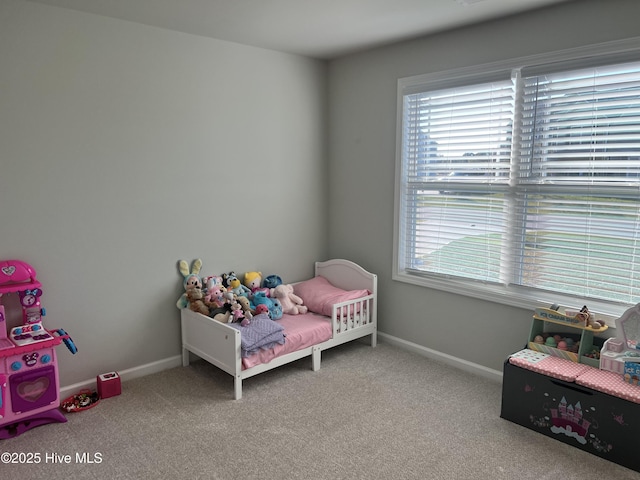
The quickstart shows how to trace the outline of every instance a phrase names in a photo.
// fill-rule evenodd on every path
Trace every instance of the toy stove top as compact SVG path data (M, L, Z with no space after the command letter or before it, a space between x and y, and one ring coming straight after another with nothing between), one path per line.
M27 346L53 340L54 338L42 325L40 321L36 323L12 328L9 335L9 338L0 338L0 350L4 350L10 348Z
M10 339L18 346L29 345L49 340L53 338L44 328L40 322L37 323L19 326L12 329L10 333Z

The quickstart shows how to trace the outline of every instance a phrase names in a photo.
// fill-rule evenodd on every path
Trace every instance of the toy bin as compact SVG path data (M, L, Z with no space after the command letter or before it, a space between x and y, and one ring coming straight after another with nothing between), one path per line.
M558 379L512 364L507 360L504 365L501 414L502 418L633 470L640 472L640 458L638 454L637 433L640 429L640 404L591 389L573 382Z
M597 329L574 323L565 322L559 319L565 315L552 316L556 313L547 309L536 309L531 326L529 340L527 345L529 349L555 356L578 363L583 363L598 368L600 364L600 353L604 340L593 335L607 331L607 326ZM579 344L579 349L573 351L569 349L565 350L560 349L554 344L540 344L535 341L536 337L546 335L552 335L557 334L564 338L570 338L574 344Z

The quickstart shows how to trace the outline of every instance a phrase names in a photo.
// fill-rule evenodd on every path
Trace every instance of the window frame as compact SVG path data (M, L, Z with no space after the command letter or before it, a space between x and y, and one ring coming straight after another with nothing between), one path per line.
M576 306L581 300L575 297L558 293L542 291L514 285L495 285L455 278L446 278L412 273L403 267L400 262L402 254L400 250L404 237L402 212L403 202L403 118L404 98L406 94L421 91L442 89L460 85L468 85L508 77L515 71L556 63L567 65L566 70L587 65L595 58L605 55L609 58L615 57L615 62L636 61L640 58L640 36L634 38L575 48L451 70L407 77L398 79L397 88L396 146L395 177L393 251L392 280L480 299L487 301L531 310L543 304L559 304L569 306ZM615 326L615 320L631 305L594 299L588 299L590 310L598 314L611 326Z

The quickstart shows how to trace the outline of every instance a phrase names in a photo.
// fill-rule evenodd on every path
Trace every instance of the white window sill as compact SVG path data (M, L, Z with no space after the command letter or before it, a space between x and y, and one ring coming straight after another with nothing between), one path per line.
M590 299L586 301L577 298L551 293L529 291L521 287L507 287L499 285L474 283L451 279L444 280L431 278L406 272L397 272L392 276L393 280L475 298L487 301L520 308L531 311L533 316L533 310L538 307L556 304L569 309L579 309L586 304L591 312L595 314L596 318L604 321L611 328L615 328L615 322L631 305L611 304Z

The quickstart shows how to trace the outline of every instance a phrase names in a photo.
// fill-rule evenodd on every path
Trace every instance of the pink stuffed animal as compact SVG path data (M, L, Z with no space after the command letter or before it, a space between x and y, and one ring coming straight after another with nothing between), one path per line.
M221 308L224 304L225 296L226 292L226 288L221 285L215 285L207 289L207 293L205 297L205 302L212 308Z
M270 297L278 299L282 305L283 313L294 315L307 313L308 309L307 307L303 305L303 300L292 292L294 291L293 285L287 284L281 284L270 290Z

